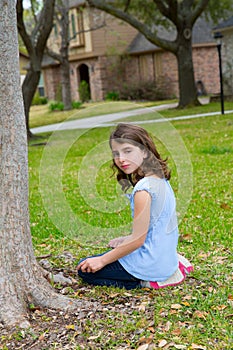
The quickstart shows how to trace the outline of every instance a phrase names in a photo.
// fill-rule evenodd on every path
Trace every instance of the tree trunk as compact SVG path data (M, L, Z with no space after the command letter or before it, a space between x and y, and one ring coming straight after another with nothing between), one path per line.
M53 22L54 8L55 0L43 0L43 7L41 10L31 34L29 35L26 28L24 21L24 15L23 0L17 0L16 10L17 12L17 24L19 33L23 41L28 53L30 60L30 66L23 84L23 93L25 113L27 133L28 137L31 137L32 135L29 128L29 112L32 100L37 88L39 81L41 69L41 64L47 40L49 36L53 26Z
M179 83L179 108L182 108L193 105L198 105L200 104L197 97L197 93L194 74L192 55L192 46L191 37L187 40L184 36L184 33L179 35L179 42L176 54L177 60L178 69ZM191 32L190 35L191 36Z
M33 98L39 82L40 76L40 71L36 71L33 69L33 65L31 65L24 80L22 87L23 98L24 104L24 108L26 127L28 139L29 137L30 139L33 135L30 130L29 121L29 117L30 107L32 103Z
M0 72L0 103L1 107L0 120L0 233L0 321L9 326L18 324L22 327L30 326L27 317L27 308L30 303L44 307L72 309L77 309L78 302L56 294L44 276L44 272L36 261L33 250L30 232L28 206L28 179L27 142L22 93L20 87L19 59L16 20L15 1L0 0L0 55L1 59Z
M60 67L61 67L61 78L62 94L62 98L64 105L64 110L68 110L72 109L71 93L70 74L70 67L68 58L68 54L67 56L67 59L63 60L63 61Z
M71 94L70 74L69 53L69 0L68 2L65 0L61 0L58 4L58 9L60 13L61 17L59 21L59 22L61 29L61 46L60 50L61 60L61 76L62 94L62 98L64 105L64 109L69 111L72 107Z

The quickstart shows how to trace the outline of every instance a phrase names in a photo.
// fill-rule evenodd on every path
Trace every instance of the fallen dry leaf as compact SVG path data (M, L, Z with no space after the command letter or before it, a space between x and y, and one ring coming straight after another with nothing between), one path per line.
M155 333L155 328L151 326L146 329L152 333Z
M165 331L169 331L170 328L172 324L170 321L167 321L167 322L164 328Z
M192 343L191 349L195 349L206 350L207 349L206 346L198 345L194 343Z
M66 325L65 328L69 330L75 330L75 325L73 324L69 324L71 325Z
M189 306L190 306L190 302L189 304L186 300L185 302L182 302L182 305Z
M176 309L177 310L182 308L182 305L178 304L172 304L171 307L171 309Z
M167 343L168 342L164 339L162 339L161 341L160 339L158 346L159 348L163 348Z
M230 210L232 208L226 203L221 203L220 208L227 210Z
M207 312L196 310L193 315L193 317L198 318L206 319L207 313Z
M174 335L179 336L181 333L181 329L177 328L178 329L174 329L171 333Z
M153 339L153 335L150 335L150 336L146 338L147 337L143 337L139 339L139 343L140 345L145 344L150 344L151 343Z
M98 335L94 336L90 336L88 339L89 340L93 340L97 339L101 336L102 332L101 330Z
M140 345L137 349L138 350L147 350L149 346L148 344L142 344L144 345Z

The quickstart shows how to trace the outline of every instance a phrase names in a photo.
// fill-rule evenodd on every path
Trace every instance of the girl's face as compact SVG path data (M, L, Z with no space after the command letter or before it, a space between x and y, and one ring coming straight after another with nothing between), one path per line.
M141 165L143 161L146 156L145 152L138 147L129 143L120 143L115 140L112 140L111 143L112 152L115 163L119 169L120 168L125 174L131 174L135 172Z

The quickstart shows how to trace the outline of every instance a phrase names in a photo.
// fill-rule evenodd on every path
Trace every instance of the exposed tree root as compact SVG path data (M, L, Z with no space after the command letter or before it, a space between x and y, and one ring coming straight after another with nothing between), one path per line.
M21 279L16 283L8 281L5 285L5 290L0 291L0 320L4 325L6 327L10 327L17 326L21 328L28 328L30 325L28 314L29 310L29 305L32 304L41 308L48 308L58 310L62 310L66 312L78 312L82 305L84 304L75 299L69 298L63 295L58 294L55 291L46 279L46 273L43 269L38 269L37 272L36 277L26 283ZM45 277L40 275L41 271L45 276Z

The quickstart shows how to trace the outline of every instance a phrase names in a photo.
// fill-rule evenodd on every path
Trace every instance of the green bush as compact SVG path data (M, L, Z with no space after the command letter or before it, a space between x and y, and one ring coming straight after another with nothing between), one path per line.
M170 90L171 83L167 80L169 79L163 78L161 77L157 82L151 81L145 81L137 82L129 84L123 84L123 85L119 87L119 98L122 100L147 100L149 101L162 100L166 99L171 98L171 88Z
M78 88L80 100L83 102L89 101L90 99L90 91L89 86L87 82L83 80L83 81L80 82L79 89Z
M72 101L72 107L73 109L77 109L81 107L82 103L81 101Z
M49 106L49 110L52 111L63 111L64 109L64 103L60 101L53 101L51 102L50 102Z
M32 105L43 105L47 104L48 101L46 97L42 96L40 96L38 91L37 91L34 96L32 101Z
M119 99L119 92L115 91L110 91L112 92L108 92L105 97L106 100L109 101L118 101Z

